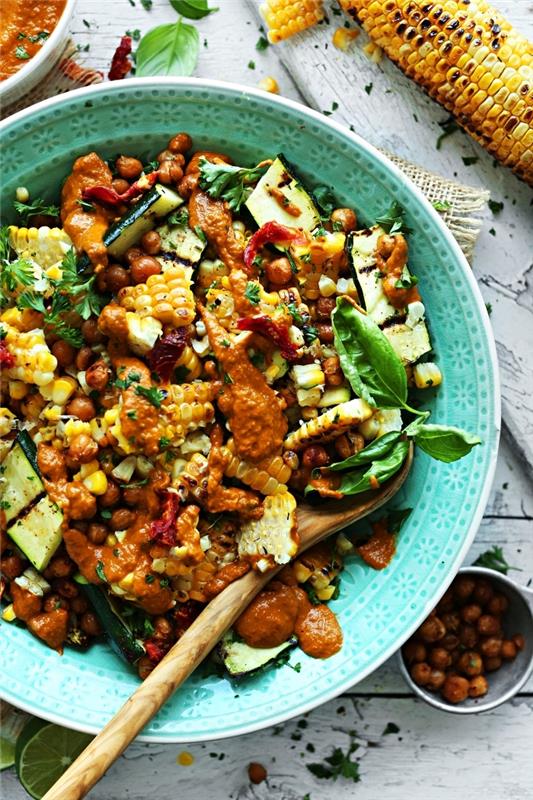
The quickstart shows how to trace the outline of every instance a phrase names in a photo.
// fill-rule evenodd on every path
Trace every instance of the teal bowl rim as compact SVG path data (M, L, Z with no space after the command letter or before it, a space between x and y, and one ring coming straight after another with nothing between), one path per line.
M89 98L102 93L112 94L126 91L165 87L184 88L191 87L218 90L266 102L281 109L288 108L302 117L331 129L366 152L410 191L430 215L464 274L482 322L488 355L494 375L491 397L494 404L493 425L494 440L487 468L486 478L467 535L438 590L420 606L420 611L409 628L357 677L356 683L350 679L340 681L317 698L302 703L297 711L281 712L268 719L241 725L236 729L219 732L210 736L208 732L190 735L158 734L139 734L137 741L160 743L206 742L246 734L272 726L309 711L341 694L371 674L398 650L427 616L428 612L438 601L453 580L476 534L491 491L497 459L501 422L500 378L494 337L488 314L476 280L463 252L450 231L422 192L395 164L360 136L330 118L295 101L274 95L267 95L264 91L241 84L209 79L160 77L154 78L134 78L114 83L104 83L75 90L37 103L0 122L0 135L5 134L13 124L29 119L37 112L56 107L77 97ZM88 733L98 733L101 728L70 719L66 716L39 709L39 716L55 723ZM30 713L35 713L30 703L21 702L20 698L11 694L8 687L1 686L0 697Z

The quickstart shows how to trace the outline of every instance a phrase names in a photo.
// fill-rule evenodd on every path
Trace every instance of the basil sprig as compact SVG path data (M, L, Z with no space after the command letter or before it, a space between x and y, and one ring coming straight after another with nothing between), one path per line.
M196 66L199 48L199 35L197 29L193 26L183 22L180 16L177 22L158 26L146 33L140 41L136 54L136 75L141 77L158 75L169 76L188 76L192 74Z
M342 475L339 491L346 496L360 493L376 488L398 472L402 465L407 455L409 448L409 443L406 441L398 441L392 448L388 454L379 459L374 460L367 469L356 470L347 472Z
M467 455L474 446L481 443L480 438L458 428L450 426L423 423L413 438L417 446L433 458L449 464Z
M170 3L177 13L189 19L198 20L214 12L218 11L218 8L209 8L207 0L170 0Z

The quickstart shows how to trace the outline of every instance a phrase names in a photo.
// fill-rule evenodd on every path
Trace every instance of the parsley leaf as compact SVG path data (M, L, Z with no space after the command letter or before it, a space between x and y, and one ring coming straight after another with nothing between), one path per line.
M61 316L64 313L72 310L71 302L66 296L56 292L52 295L51 302L47 305L43 296L37 294L32 290L21 293L17 299L17 306L19 309L30 308L43 314L43 323L51 328L53 333L76 348L80 348L83 343L83 338L80 330L72 326L67 324Z
M434 201L432 204L436 211L442 212L450 209L452 204L448 201Z
M495 201L489 198L488 203L489 208L493 214L496 214L502 211L504 207L504 203L503 202Z
M26 203L15 200L13 204L14 208L21 217L22 221L27 222L29 217L37 214L41 215L57 217L60 214L58 206L53 204L47 205L41 198L37 198L31 202Z
M251 304L256 305L259 303L260 297L260 288L259 284L249 281L247 284L244 295L245 297Z
M0 287L4 293L9 293L14 292L21 286L29 286L33 283L35 279L33 266L28 260L21 258L11 261L9 257L10 250L8 228L5 226L0 229Z
M239 210L242 204L246 201L252 190L252 187L268 169L268 165L246 168L228 164L214 164L202 157L199 162L200 174L199 186L213 198L226 200L230 208L235 211Z
M495 570L506 575L509 570L523 571L519 568L508 564L504 556L502 548L495 545L489 550L483 553L473 562L473 566L479 566Z
M388 722L382 734L383 735L388 735L400 732L400 728L397 724L393 722Z
M135 386L135 392L137 395L144 396L154 407L159 409L163 400L166 398L166 392L155 387L146 387L139 384Z
M17 59L22 60L26 60L30 58L30 56L26 49L24 45L18 45L15 49L15 55Z
M402 289L410 289L418 284L418 277L410 274L405 267L401 276L394 284L395 288Z
M330 756L325 758L323 763L314 763L306 765L308 770L319 779L331 779L335 782L340 776L351 780L356 783L360 781L359 769L359 765L357 761L352 761L350 757L359 747L353 740L347 752L345 754L341 748L335 748Z
M411 229L405 224L404 217L404 208L395 200L384 214L376 218L376 223L382 227L388 234L401 233L410 233Z
M95 570L96 574L100 580L106 583L107 583L107 579L104 570L104 566L103 562L100 560L96 562Z
M167 219L167 223L171 225L187 225L189 217L188 210L186 207L177 210L170 214Z
M265 37L261 35L257 41L255 46L257 51L261 52L262 51L266 50L269 46L269 42Z

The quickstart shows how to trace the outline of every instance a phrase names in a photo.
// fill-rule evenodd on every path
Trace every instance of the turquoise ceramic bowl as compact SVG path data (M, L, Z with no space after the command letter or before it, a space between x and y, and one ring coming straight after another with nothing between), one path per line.
M283 721L334 697L372 672L406 640L442 595L460 565L478 527L490 489L497 452L500 412L498 375L494 343L485 306L465 258L432 207L410 181L371 146L331 120L300 105L243 87L191 79L137 79L73 92L35 106L7 120L1 127L0 142L4 153L3 208L9 208L16 186L27 185L33 195L53 199L76 156L93 149L108 157L120 152L153 157L179 129L191 132L197 147L226 151L240 163L251 164L282 150L310 182L331 184L341 205L355 206L362 220L370 222L395 199L404 206L411 229L411 263L420 279L436 355L446 377L437 394L426 401L434 421L461 426L480 435L484 442L463 460L449 466L417 453L412 473L393 506L414 509L399 538L397 554L388 569L377 573L353 557L342 578L340 597L332 605L341 622L345 638L343 649L330 660L316 661L296 651L291 660L302 664L298 673L287 665L233 687L229 682L201 671L192 676L143 731L145 741L196 741L241 734ZM68 648L62 657L45 647L23 629L3 623L0 653L1 694L5 699L37 715L80 730L96 732L108 721L139 683L136 676L103 644L82 655Z

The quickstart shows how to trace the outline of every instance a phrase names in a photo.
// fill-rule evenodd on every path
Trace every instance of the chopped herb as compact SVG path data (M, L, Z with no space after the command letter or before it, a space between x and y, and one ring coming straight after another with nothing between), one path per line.
M181 208L168 216L167 222L172 225L188 225L188 217L189 217L187 208Z
M162 436L159 440L159 447L161 450L166 448L171 444L171 440L167 437L166 436Z
M98 578L102 581L107 583L107 579L104 570L104 566L103 562L100 560L96 562L95 571Z
M261 267L263 261L263 257L259 254L254 257L254 258L252 262L253 266L260 267Z
M160 586L160 588L167 588L170 586L170 582L168 578L160 578L159 582Z
M203 243L207 243L207 239L206 235L200 225L196 225L194 228L194 231L196 235Z
M57 217L59 214L59 207L53 204L47 205L42 199L38 198L30 203L25 203L15 200L13 204L15 209L20 216L23 222L27 222L29 217L35 215L40 215Z
M251 304L256 305L259 303L260 297L260 286L258 283L250 282L250 280L247 284L244 295L245 297Z
M225 384L233 384L233 380L230 375L226 372L224 372L224 374L223 379Z
M353 780L353 782L360 782L359 767L358 762L351 760L350 756L358 749L358 745L352 740L348 750L345 754L341 748L335 748L330 756L325 758L323 763L315 763L306 765L308 770L319 779L331 779L335 781L340 777Z
M327 233L326 229L322 226L318 226L312 233L313 238L318 238L323 237L327 235Z
M113 550L113 554L116 558L117 557L120 555L120 549L116 548L114 548Z
M370 83L364 86L365 93L366 92L368 96L369 95L371 94L373 87L373 83Z
M303 325L304 323L303 318L294 302L292 302L287 305L287 309L291 315L294 321L298 325Z
M225 347L230 347L230 343L229 340L226 339L222 339L220 342L221 345Z
M255 61L251 60L248 63L248 69L253 70L256 68Z
M113 386L120 389L125 390L129 388L133 383L137 383L141 378L141 374L135 371L130 371L125 379L118 378L113 382Z
M489 302L488 302L485 304L488 315L491 316L493 311L493 307L491 303Z
M135 387L135 392L137 395L145 397L154 407L159 409L166 396L166 392L155 387L147 387L137 384Z
M462 160L465 166L468 166L476 164L479 160L479 156L472 156L468 157L462 157Z
M332 102L332 106L331 108L332 112L337 110L339 106L338 102L334 101Z
M95 212L96 210L94 205L90 202L86 201L80 198L77 202L83 210L90 212Z
M141 33L140 29L136 29L132 30L127 30L125 35L131 37L133 41L137 42L139 41L141 37Z
M269 42L265 37L261 35L257 41L255 46L256 50L260 52L265 50L269 47Z
M450 116L449 118L443 121L438 123L441 128L443 132L438 138L436 144L436 149L439 150L441 149L441 145L445 138L451 135L458 130L459 130L459 126L453 117Z
M145 577L145 582L148 584L152 584L155 580L155 576L151 574L146 574Z
M90 29L91 25L86 19L82 19L83 24L89 29Z
M257 352L249 356L251 363L258 369L262 369L265 365L265 358L263 352Z
M153 4L153 0L140 0L141 4L144 9L148 11L151 10Z
M15 55L17 59L22 60L26 60L30 58L30 56L26 49L24 45L18 45L15 49Z
M411 229L406 226L404 219L404 208L395 200L394 200L388 210L381 216L376 218L376 223L382 227L389 234L400 233L410 233Z
M391 734L398 733L400 730L399 726L395 723L391 722L389 722L386 726L382 734L383 735L389 735Z
M410 289L418 284L418 277L414 275L409 274L406 268L404 268L401 278L396 281L394 285L398 289Z
M105 509L100 512L100 516L104 519L110 519L112 515L112 512L106 509Z
M504 203L502 202L496 201L489 199L488 204L489 208L493 214L496 214L502 211L504 207Z
M6 510L10 508L10 504L8 501L2 500L0 502L0 509L2 510Z
M295 664L294 665L289 662L288 661L288 666L292 668L295 672L300 673L301 671L302 666L300 662L298 662Z
M452 206L452 204L448 201L436 201L432 203L432 204L435 209L440 212L443 211L449 210Z
M135 420L137 418L137 414L136 410L129 410L131 411L127 411L127 416L131 419Z
M333 211L336 207L336 200L331 190L328 186L320 185L313 190L313 195L319 207L324 213L327 220Z
M20 40L26 38L26 34L22 32L19 32L17 35L17 40Z
M252 185L256 183L267 170L267 165L259 167L247 168L223 163L217 165L202 157L199 162L200 174L199 185L213 198L226 200L231 210L238 211L243 203L247 200L252 190Z
M473 562L473 566L479 566L495 570L506 575L509 570L523 571L519 568L508 564L504 556L502 548L495 545L489 550L483 553Z
M48 39L50 35L51 34L47 31L41 31L36 34L36 35L28 37L28 40L33 43L42 43Z
M305 343L308 345L313 341L318 338L318 332L317 328L313 326L308 324L304 324L302 328Z
M495 237L496 236L496 232L494 228L492 227L488 230L489 234Z

